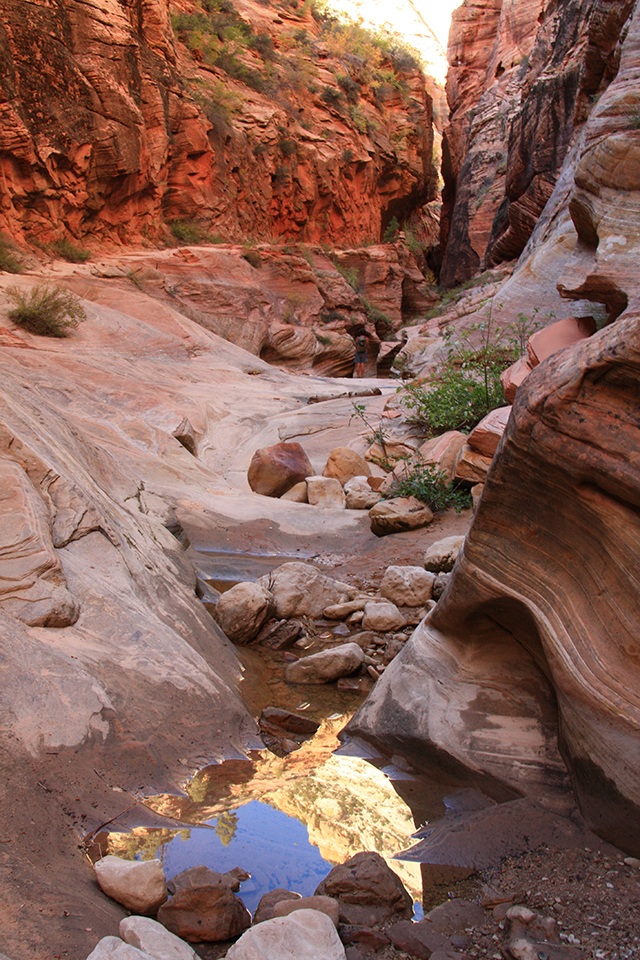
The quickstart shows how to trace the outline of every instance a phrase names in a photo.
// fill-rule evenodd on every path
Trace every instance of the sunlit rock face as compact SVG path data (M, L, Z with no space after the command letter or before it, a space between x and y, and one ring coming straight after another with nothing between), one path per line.
M232 239L281 237L345 243L379 240L392 217L401 217L435 197L432 110L423 75L413 67L402 68L402 91L390 86L382 103L373 88L363 89L351 114L336 79L346 68L324 48L311 59L310 45L318 40L319 28L309 11L287 9L284 24L278 7L243 1L240 17L273 48L278 65L277 90L259 92L219 70L201 69L202 56L175 38L169 12L204 14L201 7L187 3L172 6L165 0L65 0L61 2L6 0L0 12L0 44L3 54L0 76L0 169L3 185L0 227L20 240L47 242L68 235L125 243L167 236L166 221L196 218ZM246 50L258 76L274 67ZM308 36L307 46L290 53L294 30ZM334 92L323 100L324 88Z
M441 235L443 250L442 281L449 286L468 279L477 269L517 257L522 251L552 193L574 133L580 128L597 98L616 75L620 54L620 39L634 3L612 3L607 0L574 0L560 5L543 0L485 0L479 3L464 3L453 15L448 54L450 65L447 88L451 113L443 144L443 174L445 181Z

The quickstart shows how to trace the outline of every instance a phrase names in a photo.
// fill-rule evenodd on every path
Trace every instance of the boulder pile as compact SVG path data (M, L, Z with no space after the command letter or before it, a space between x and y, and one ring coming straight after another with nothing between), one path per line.
M212 615L232 642L243 645L253 644L275 651L285 651L284 679L290 684L311 685L337 682L341 690L368 692L403 647L415 626L428 614L443 591L447 574L464 539L458 537L433 544L424 560L430 566L392 565L385 570L377 591L366 592L326 575L310 563L288 561L255 582L241 582L222 594ZM315 731L298 729L282 717L269 716L261 719L260 726L266 745L278 752L289 752Z
M198 956L190 943L218 949L215 955L230 960L355 960L403 958L443 960L476 956L491 947L509 960L545 957L555 960L579 960L587 956L578 939L560 918L564 909L558 897L549 911L542 896L537 910L526 905L532 892L518 896L506 880L504 888L484 885L475 900L451 897L433 908L420 921L413 920L413 902L400 879L376 852L362 852L333 868L310 896L280 888L264 893L252 917L234 892L249 875L240 868L221 875L201 865L182 872L163 886L171 896L156 917L133 915L120 920L118 935L103 937L86 960L195 960ZM124 877L129 870L130 889L120 893L129 900L137 885L135 862L122 860L119 875ZM611 859L599 851L588 853L595 866L607 871ZM638 861L626 860L618 868L633 883ZM153 861L155 871L163 872L158 860ZM608 929L596 922L591 929ZM574 851L557 855L571 858ZM95 863L97 877L102 860Z

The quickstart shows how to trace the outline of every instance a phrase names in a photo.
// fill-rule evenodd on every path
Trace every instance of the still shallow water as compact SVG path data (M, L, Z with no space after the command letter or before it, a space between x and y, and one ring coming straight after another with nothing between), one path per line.
M444 816L443 799L453 786L394 768L364 744L341 744L337 737L364 698L360 693L338 691L335 684L293 687L284 683L285 654L248 647L238 647L245 672L240 694L256 719L269 704L319 721L319 731L298 749L281 758L267 750L253 751L247 759L234 759L204 768L186 785L184 795L164 794L145 798L144 804L167 821L167 828L140 826L124 831L114 823L106 841L101 837L101 851L129 858L162 860L168 880L185 869L202 864L222 873L239 866L251 874L238 894L252 913L265 893L280 886L310 896L335 863L342 863L358 852L373 849L386 859L414 898L417 916L421 915L422 884L419 864L392 858L412 844L412 833L425 822ZM209 581L229 581L234 560L225 554L219 558L221 565ZM255 574L265 573L266 558L258 557L243 563ZM282 559L269 557L269 565L276 566Z

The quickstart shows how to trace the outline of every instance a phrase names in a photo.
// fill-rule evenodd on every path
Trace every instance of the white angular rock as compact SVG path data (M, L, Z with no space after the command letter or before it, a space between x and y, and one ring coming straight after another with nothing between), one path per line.
M394 603L385 602L372 601L366 604L362 626L365 631L369 630L382 632L386 632L398 629L406 625L405 619Z
M345 495L340 481L334 478L318 476L311 476L306 479L307 487L307 496L309 504L327 509L345 509L346 505Z
M315 910L301 910L284 917L278 917L263 922L247 930L227 953L226 960L346 960L346 955L332 920L324 914Z
M386 570L380 586L380 594L398 606L419 607L425 604L432 596L432 589L435 575L420 567L392 565Z
M92 952L88 955L87 960L161 960L161 958L153 956L125 942L118 937L108 936L101 939Z
M140 913L148 913L158 908L167 898L166 878L160 861L156 859L145 861L129 861L110 854L95 863L94 868L98 882L103 892L133 912Z
M363 476L357 476L350 479L345 483L344 488L347 509L369 509L381 499L381 494L373 490L368 482L367 477Z
M290 683L313 684L326 683L351 674L361 666L365 658L363 650L357 643L349 642L303 658L296 662L289 664L285 671L285 680Z
M275 599L275 616L280 619L288 619L298 616L305 616L317 617L321 616L326 607L354 598L357 592L353 587L328 577L309 564L294 561L283 564L270 574L261 578L257 582L271 591Z
M122 919L119 926L120 937L127 943L152 956L157 960L197 960L197 956L189 944L173 934L162 925L151 918L138 916L132 916Z
M424 565L426 570L436 573L441 572L448 572L452 570L456 559L464 541L464 536L453 536L445 538L434 543L426 550L424 557Z
M215 618L220 627L230 640L243 643L249 642L256 636L273 609L274 599L270 591L260 583L243 582L237 584L221 595L215 609Z

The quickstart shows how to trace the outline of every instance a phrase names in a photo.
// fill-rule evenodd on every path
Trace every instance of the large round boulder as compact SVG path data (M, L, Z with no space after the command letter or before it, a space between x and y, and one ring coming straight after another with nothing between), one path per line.
M142 861L128 860L112 855L107 855L95 863L94 868L98 882L104 893L133 912L142 914L154 912L167 898L166 878L160 861L156 859Z
M328 683L353 673L364 663L365 655L361 647L356 643L349 642L303 658L287 667L285 671L285 680L290 683L303 684L317 684Z
M447 572L452 570L460 550L463 544L465 539L463 535L458 535L445 538L434 543L426 550L424 557L424 565L426 570L434 573Z
M300 562L292 561L282 565L271 573L261 578L256 582L269 590L275 599L275 616L282 620L300 616L320 617L328 606L353 599L358 591L346 584L328 577L311 565Z
M248 482L253 492L272 497L279 497L294 485L314 474L310 461L300 444L295 442L282 442L272 446L255 450L248 472Z
M215 942L227 940L239 935L251 925L251 916L241 900L223 883L183 889L179 891L158 910L158 921L175 935L188 942Z
M255 638L266 620L273 610L275 603L272 593L260 583L241 582L222 594L216 606L214 615L218 624L229 639L238 643L247 643Z
M338 447L331 451L326 464L322 472L323 476L339 480L342 486L353 477L360 476L368 477L371 473L370 467L364 458L356 452L346 447Z
M278 958L278 960L345 960L346 954L333 922L328 916L317 910L301 910L284 917L276 917L258 924L247 930L237 942L229 950L226 955L227 960L265 960L265 958Z

